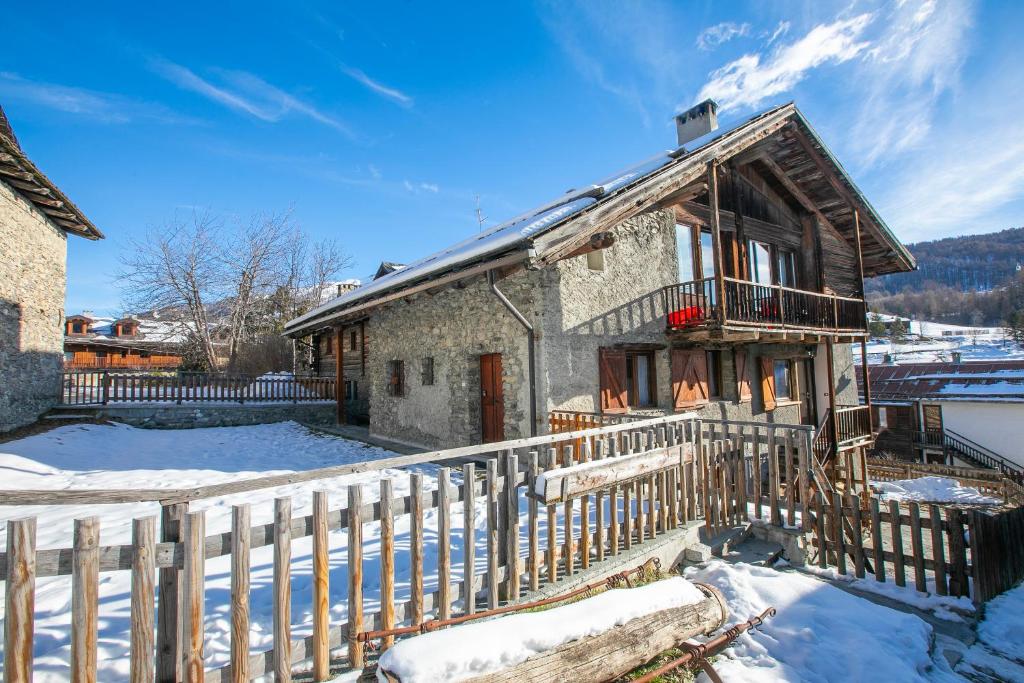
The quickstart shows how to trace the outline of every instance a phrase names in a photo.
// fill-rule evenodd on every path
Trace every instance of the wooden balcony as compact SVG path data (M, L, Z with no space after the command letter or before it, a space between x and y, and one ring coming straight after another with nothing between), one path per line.
M775 285L767 285L725 277L720 282L714 277L671 285L663 288L667 330L674 333L716 330L763 332L770 336L776 332L785 338L786 332L853 336L863 336L867 330L866 312L864 300L801 290Z

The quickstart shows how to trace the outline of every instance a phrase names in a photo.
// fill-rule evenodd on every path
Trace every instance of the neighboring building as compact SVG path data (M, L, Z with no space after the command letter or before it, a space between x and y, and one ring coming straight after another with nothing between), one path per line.
M357 387L373 434L432 447L455 446L544 433L550 411L654 414L693 409L718 418L822 425L834 409L858 404L850 344L867 338L862 278L913 269L914 259L893 235L792 103L767 111L690 150L680 147L596 184L574 190L548 204L366 284L286 324L285 335L313 340L315 371L344 378L343 386ZM340 339L343 372L336 371Z
M1024 360L891 364L869 366L874 423L878 431L877 446L881 451L918 460L950 460L971 466L996 467L1005 460L1024 472Z
M95 317L88 311L81 314L69 315L65 323L64 352L64 368L69 369L87 369L162 370L177 369L181 364L181 346L184 340L179 325L158 318L131 316L121 318Z
M66 276L67 235L77 235L94 241L104 236L67 197L26 157L0 108L0 266L0 432L32 422L57 402L60 393Z

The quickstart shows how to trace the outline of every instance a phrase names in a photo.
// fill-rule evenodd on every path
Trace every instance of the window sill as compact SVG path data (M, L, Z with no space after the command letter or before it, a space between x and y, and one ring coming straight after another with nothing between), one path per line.
M790 400L777 400L775 408L785 407L798 406L802 403L800 400Z

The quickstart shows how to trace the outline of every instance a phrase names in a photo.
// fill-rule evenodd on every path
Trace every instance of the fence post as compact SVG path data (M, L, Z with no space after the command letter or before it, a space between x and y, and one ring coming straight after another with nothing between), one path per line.
M181 569L174 567L166 567L159 570L159 590L157 620L157 680L162 683L175 683L182 679L181 672L180 609ZM184 518L188 510L188 503L172 503L163 505L161 509L161 542L170 543L177 543L181 541L181 531Z
M4 683L28 683L32 680L35 590L36 576L36 518L26 518L7 522L7 556L5 606L4 650L6 654L4 664Z
M102 404L105 405L108 403L109 397L109 371L105 370L103 372L103 381L102 400Z

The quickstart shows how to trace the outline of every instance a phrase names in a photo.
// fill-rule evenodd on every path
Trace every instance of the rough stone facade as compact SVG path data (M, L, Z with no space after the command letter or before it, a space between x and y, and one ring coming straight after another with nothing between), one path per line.
M497 282L499 287L536 328L538 434L546 431L546 417L551 410L600 411L599 347L618 345L645 345L654 350L656 405L634 412L660 414L673 412L670 358L673 344L721 350L722 397L693 410L711 418L794 424L804 421L798 397L765 411L757 362L757 357L813 359L815 399L819 420L828 404L825 345L785 344L714 344L670 339L666 333L662 287L679 281L674 214L661 210L631 218L614 228L615 243L603 252L603 269L591 269L586 255L564 260L545 270L521 272ZM496 298L482 275L460 288L446 288L435 295L419 295L374 312L367 323L367 381L370 385L370 427L373 434L428 447L451 447L481 442L480 355L502 353L506 439L530 435L527 335L524 329ZM836 400L840 404L858 403L849 345L835 345ZM747 371L752 397L741 402L735 374L737 353L748 354ZM404 361L404 396L394 396L389 390L388 362ZM434 384L423 384L423 358L434 358Z
M141 428L168 429L183 429L263 424L293 420L307 424L334 424L336 409L334 403L311 404L220 405L111 405L88 411L96 415Z
M470 280L464 288L447 288L434 296L422 295L408 301L397 302L373 314L367 325L368 346L367 371L370 388L370 430L374 434L426 447L450 447L481 442L480 355L502 353L504 408L504 435L507 440L530 435L529 415L528 352L526 330L502 305L483 276ZM500 289L528 319L536 320L540 273L527 271L497 282ZM404 396L393 396L389 391L388 362L396 360L405 362ZM423 383L423 358L433 358L433 385Z
M0 432L32 422L54 405L59 397L63 352L63 312L66 282L66 234L9 186L0 181L0 321Z

